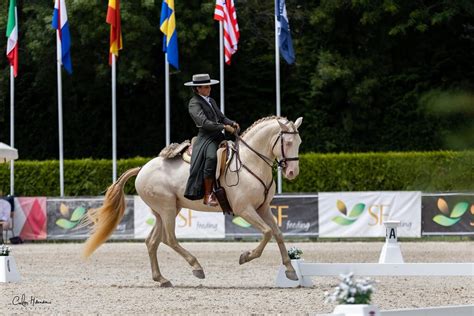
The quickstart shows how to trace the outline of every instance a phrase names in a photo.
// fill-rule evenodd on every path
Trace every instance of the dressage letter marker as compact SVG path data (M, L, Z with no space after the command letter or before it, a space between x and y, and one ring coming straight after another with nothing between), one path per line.
M400 247L397 240L397 228L401 221L385 221L384 224L386 227L386 240L384 245L379 259L379 263L404 263L404 261L401 252Z

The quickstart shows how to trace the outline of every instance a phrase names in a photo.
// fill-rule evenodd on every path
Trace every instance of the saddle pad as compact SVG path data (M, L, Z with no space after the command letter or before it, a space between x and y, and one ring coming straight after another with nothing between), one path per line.
M234 145L235 144L231 141L224 141L218 146L220 147L217 151L217 162L216 175L216 179L219 179L220 176L224 174L225 170L226 167L231 160L233 156L234 150L233 151Z

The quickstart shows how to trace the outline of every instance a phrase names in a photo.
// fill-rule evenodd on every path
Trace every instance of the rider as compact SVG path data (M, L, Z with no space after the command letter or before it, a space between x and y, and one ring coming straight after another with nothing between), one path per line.
M194 200L198 200L204 197L203 203L210 206L217 206L218 204L216 199L212 193L212 189L215 176L217 160L217 151L219 144L224 138L224 130L230 133L234 133L235 129L240 129L239 124L234 121L227 118L219 109L214 99L209 97L211 90L211 86L220 82L210 78L209 74L194 74L191 82L187 82L183 85L192 87L194 95L189 102L188 108L191 117L195 123L199 130L195 143L194 141L191 161L190 176L187 183L184 196L189 199Z

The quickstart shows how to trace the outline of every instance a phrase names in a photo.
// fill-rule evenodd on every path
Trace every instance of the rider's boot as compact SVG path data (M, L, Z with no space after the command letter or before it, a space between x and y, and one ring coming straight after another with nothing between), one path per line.
M211 178L204 178L204 186L205 192L204 196L203 203L209 206L214 206L212 207L218 206L218 203L212 191L213 181L215 181Z

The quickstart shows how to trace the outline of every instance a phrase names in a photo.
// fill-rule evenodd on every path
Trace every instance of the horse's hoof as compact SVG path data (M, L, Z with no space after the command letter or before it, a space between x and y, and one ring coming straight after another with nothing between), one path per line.
M298 277L295 271L285 271L286 277L291 280L296 281L298 280Z
M166 281L166 282L160 284L160 287L173 287L172 283L170 281Z
M194 276L200 279L204 279L205 277L204 271L202 270L194 270L192 271Z
M247 262L248 260L247 261L249 254L250 256L250 252L249 251L245 251L247 252L242 253L239 259L239 264L241 265Z

